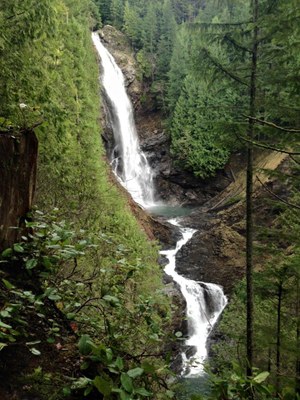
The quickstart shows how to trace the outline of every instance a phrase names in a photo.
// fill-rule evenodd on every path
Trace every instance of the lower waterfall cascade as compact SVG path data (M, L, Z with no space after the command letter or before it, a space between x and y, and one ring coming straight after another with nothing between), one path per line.
M164 255L168 258L168 263L165 268L165 273L173 278L173 279L179 286L182 294L186 301L186 311L188 323L188 332L189 338L185 341L185 345L189 348L193 347L194 353L189 359L184 352L182 355L183 363L182 374L189 377L200 375L204 372L204 362L207 357L207 339L214 325L218 319L227 303L227 299L225 296L221 287L212 283L199 282L186 278L176 272L176 255L181 248L191 239L196 230L189 228L181 227L177 219L171 219L168 222L180 228L182 238L177 243L175 249L161 251L160 254Z
M115 143L115 147L111 159L112 168L118 179L131 195L134 200L146 209L161 205L155 200L153 179L154 175L145 155L140 148L135 125L132 106L127 94L122 71L117 65L113 57L102 44L98 33L94 32L91 37L101 60L102 68L101 78L106 100L110 105L113 116L111 122ZM212 283L197 282L179 275L176 271L176 254L192 237L196 230L182 226L177 218L167 221L179 229L182 237L177 243L174 249L159 252L168 259L168 263L165 268L165 273L170 276L179 286L187 305L186 309L188 324L188 338L184 344L189 348L193 348L193 355L189 359L185 353L182 354L183 366L182 375L187 377L203 375L204 371L203 363L207 356L207 338L227 303L226 298L221 287Z

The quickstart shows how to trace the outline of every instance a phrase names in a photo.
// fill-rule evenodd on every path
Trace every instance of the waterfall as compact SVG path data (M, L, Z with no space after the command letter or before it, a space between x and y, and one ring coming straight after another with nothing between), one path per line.
M114 59L101 42L98 33L92 33L92 39L102 61L102 84L107 98L112 108L113 119L111 118L115 142L115 147L111 159L112 167L118 179L129 192L135 201L146 208L154 207L160 205L154 199L153 173L144 154L140 149L134 119L132 105L127 95L122 72L115 62ZM195 376L203 374L203 362L207 356L206 342L209 334L227 302L222 290L218 285L190 280L176 273L176 255L183 245L187 243L196 231L192 229L181 227L177 219L170 219L170 223L181 228L182 239L177 242L175 249L161 251L161 254L166 256L169 261L164 271L174 279L179 285L187 303L188 335L186 346L194 348L194 355L189 358L184 354L182 355L184 362L183 374L187 376Z
M132 105L127 95L125 85L123 73L116 63L114 59L101 42L98 33L93 33L92 38L95 46L100 56L103 69L102 74L102 84L109 102L112 109L113 119L111 120L115 143L114 149L111 155L111 162L113 170L121 183L127 190L138 204L147 207L154 205L154 197L153 172L144 153L140 150L138 137L135 125Z
M202 282L197 282L179 275L176 271L176 255L183 245L187 243L196 231L190 228L182 228L176 219L172 219L168 221L174 225L180 227L180 231L182 235L182 239L177 242L175 249L161 251L160 253L168 258L168 263L164 270L178 284L186 301L188 328L188 338L184 344L189 348L193 347L194 353L189 359L184 352L182 355L183 361L183 375L190 377L203 374L204 368L203 363L207 357L207 339L214 325L218 319L227 303L227 300L221 287L214 284Z

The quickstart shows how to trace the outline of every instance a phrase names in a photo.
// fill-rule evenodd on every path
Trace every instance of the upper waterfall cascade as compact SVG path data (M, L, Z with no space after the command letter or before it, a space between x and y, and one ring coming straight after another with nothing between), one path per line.
M132 105L127 95L122 72L115 62L114 59L101 42L98 33L93 33L92 38L95 46L100 56L102 64L102 82L106 97L112 109L112 116L111 121L115 142L115 147L111 159L112 166L116 175L121 183L129 192L135 201L146 208L154 207L159 205L154 198L153 173L144 154L140 149L134 119ZM182 276L176 272L176 254L191 238L196 230L181 227L177 219L170 219L170 223L180 228L182 239L178 241L174 249L164 251L160 253L166 256L169 261L165 269L166 274L170 275L180 287L187 304L188 330L189 337L186 341L186 345L194 348L194 355L188 359L186 355L182 355L184 363L183 372L186 376L197 376L203 373L203 362L207 356L207 349L206 344L208 336L226 304L227 300L220 286L213 284L193 281Z
M154 206L154 197L153 172L144 153L140 150L138 137L135 125L132 105L126 91L123 73L116 63L112 56L103 45L97 33L93 33L92 38L95 46L100 56L103 70L102 73L102 84L109 102L112 109L113 118L111 122L115 141L115 147L111 159L113 169L119 180L137 203L145 207Z

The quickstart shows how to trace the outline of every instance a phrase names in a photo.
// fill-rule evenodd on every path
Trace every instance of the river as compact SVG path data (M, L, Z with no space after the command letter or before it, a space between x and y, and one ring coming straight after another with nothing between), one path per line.
M126 91L123 74L112 56L102 43L97 33L93 33L92 38L97 51L100 57L102 66L101 74L102 86L110 111L111 124L113 131L115 144L114 149L110 157L112 168L118 179L137 203L150 212L155 212L160 215L170 213L170 207L159 200L159 193L156 193L153 181L154 174L145 155L141 150L135 125L133 108ZM182 352L182 377L191 379L204 377L204 362L207 358L207 340L210 333L227 303L227 300L220 286L204 282L197 282L176 273L176 254L191 238L196 230L181 225L182 215L189 211L183 209L173 208L172 218L167 221L179 229L182 237L172 249L161 251L162 255L166 257L168 261L164 271L178 284L187 304L186 310L188 325L188 336L183 347L186 350Z

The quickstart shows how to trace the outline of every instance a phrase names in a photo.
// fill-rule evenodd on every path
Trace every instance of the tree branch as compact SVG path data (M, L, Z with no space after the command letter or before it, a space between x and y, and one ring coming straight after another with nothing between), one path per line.
M22 11L22 12L12 15L6 18L6 20L9 20L17 17L26 13L28 11Z
M285 128L268 121L263 120L255 117L244 115L246 114L242 114L248 119L253 120L253 121L258 123L262 125L266 125L274 128L285 132L296 133L300 133L300 131L299 129Z
M297 205L293 203L291 203L285 200L276 194L267 187L267 184L266 186L256 174L256 178L260 183L264 189L274 197L277 199L290 207L297 208L295 209L300 209L300 206Z
M258 147L274 151L285 154L292 155L300 155L300 152L294 152L280 149L264 144L253 141L239 135L237 135L238 138L242 140Z
M230 77L237 82L246 86L249 87L248 83L244 82L241 78L229 71L219 62L213 57L212 56L207 49L203 48L202 47L202 51L204 54L211 62L216 68L224 73Z
M251 54L252 54L252 50L249 49L245 47L239 43L227 33L226 33L224 37L224 40L230 42L235 47L238 49L242 50Z
M211 27L219 27L219 28L223 27L227 28L226 27L234 26L232 27L246 25L253 21L247 20L249 21L244 21L232 23L195 23L189 24L190 27L195 28L204 27L202 28Z
M296 160L295 156L294 158L293 155L290 154L289 156L296 164L300 165L300 161Z

